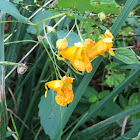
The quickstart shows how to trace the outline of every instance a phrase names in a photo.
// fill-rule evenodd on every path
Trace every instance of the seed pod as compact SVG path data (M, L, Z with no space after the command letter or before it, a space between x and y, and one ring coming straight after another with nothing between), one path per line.
M26 66L24 67L18 66L17 69L17 73L19 74L23 74L27 71L28 67L24 64L22 64Z

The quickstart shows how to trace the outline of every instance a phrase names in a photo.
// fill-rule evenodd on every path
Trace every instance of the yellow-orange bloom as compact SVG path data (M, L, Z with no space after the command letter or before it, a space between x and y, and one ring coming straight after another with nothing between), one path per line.
M87 70L88 73L91 72L92 68L92 63L91 65L90 57L94 55L93 54L92 48L95 44L92 40L88 39L87 40L86 38L85 43L78 42L80 43L75 43L75 46L72 46L65 49L59 52L58 55L58 60L62 60L59 56L62 55L62 57L68 59L76 70L83 71Z
M45 93L45 97L47 97L48 87L56 91L57 92L57 96L56 94L55 99L57 103L58 104L62 106L66 106L67 104L71 103L74 97L74 96L72 88L72 84L70 83L73 83L73 79L69 77L64 76L61 80L55 80L45 83L45 87L46 91Z
M58 41L57 39L56 46L58 49L58 51L60 51L67 48L68 46L68 39L59 39Z
M105 52L108 51L109 51L109 52L112 56L116 56L115 55L112 49L111 49L113 46L112 39L114 38L110 31L108 30L106 30L105 35L105 37L104 37L97 42L93 50L93 56L92 54L93 59L96 55L100 54L98 55L102 55L105 56Z

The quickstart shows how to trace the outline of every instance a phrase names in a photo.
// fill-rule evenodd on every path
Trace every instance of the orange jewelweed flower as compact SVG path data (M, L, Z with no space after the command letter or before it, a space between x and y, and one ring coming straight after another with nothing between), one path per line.
M75 46L72 46L65 49L59 52L58 54L58 60L61 60L65 58L69 60L70 61L72 65L76 70L83 71L87 70L88 73L91 72L92 68L92 64L91 63L90 58L93 54L92 48L95 44L92 40L88 39L87 40L86 38L85 43L80 43L82 42L76 43L75 42ZM61 54L63 58L61 58L59 57Z
M58 51L60 51L67 48L68 46L68 39L59 39L58 41L57 39L56 46L58 49Z
M94 54L93 53L93 57L99 54L105 56L105 52L108 51L109 51L109 52L112 56L116 56L115 55L112 49L111 49L113 46L112 39L114 38L111 32L107 29L105 33L105 36L97 42L93 50Z
M57 92L57 96L56 94L55 99L58 105L59 104L61 106L65 106L70 103L71 103L74 97L73 91L72 88L72 84L70 83L73 83L73 79L69 77L64 76L61 80L55 80L45 83L45 87L46 91L45 93L45 97L47 97L48 87L56 91Z

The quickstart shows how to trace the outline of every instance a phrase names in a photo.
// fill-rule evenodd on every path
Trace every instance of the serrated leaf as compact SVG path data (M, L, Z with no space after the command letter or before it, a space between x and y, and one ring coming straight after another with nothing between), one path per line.
M107 78L106 82L110 87L113 86L117 87L125 78L125 74L124 73L122 74L111 73L111 74L109 77L107 74L106 78Z
M129 64L140 63L136 57L132 52L132 51L126 48L118 48L115 52L115 58L116 58L121 61L127 64Z
M29 19L21 15L18 10L12 3L7 1L1 0L0 3L0 10L2 10L11 15L21 22L26 23L24 22L28 22Z
M120 12L119 8L115 7L117 6L113 4L92 4L90 10L94 12L94 13L98 13L103 12L106 14L119 14Z
M84 12L90 8L90 0L58 0L58 5L63 8L76 8L78 11L83 12Z
M39 107L39 114L38 114L40 118L40 122L44 129L45 133L49 135L51 139L54 137L54 133L56 133L56 131L60 131L59 133L61 134L61 130L56 129L60 127L57 126L61 126L61 117L62 117L64 112L67 110L67 106L62 107L57 104L56 105L55 98L56 92L52 90L49 90L47 95L48 95L46 99L44 95L42 96L38 107Z
M51 16L51 12L46 10L47 11L42 11L42 10L36 14L32 19L31 22L35 24L38 22ZM27 30L28 33L34 34L38 33L36 31L36 28L33 26L29 25L26 30ZM43 23L42 23L38 25L39 29L40 34L43 30ZM51 20L48 20L44 23L47 25L49 25L49 24Z
M114 72L117 71L118 71L118 66L119 64L115 62L113 62L109 64L104 67Z

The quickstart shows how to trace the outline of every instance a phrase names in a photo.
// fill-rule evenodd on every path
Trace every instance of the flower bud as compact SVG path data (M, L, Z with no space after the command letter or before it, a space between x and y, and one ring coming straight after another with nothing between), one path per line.
M100 12L98 15L98 18L99 16L101 23L103 19L104 21L105 17L105 13L104 12Z
M55 33L56 32L54 28L51 26L47 26L47 31L48 33L53 32Z
M68 46L68 39L59 39L58 41L57 39L56 46L57 47L59 51L66 49Z

